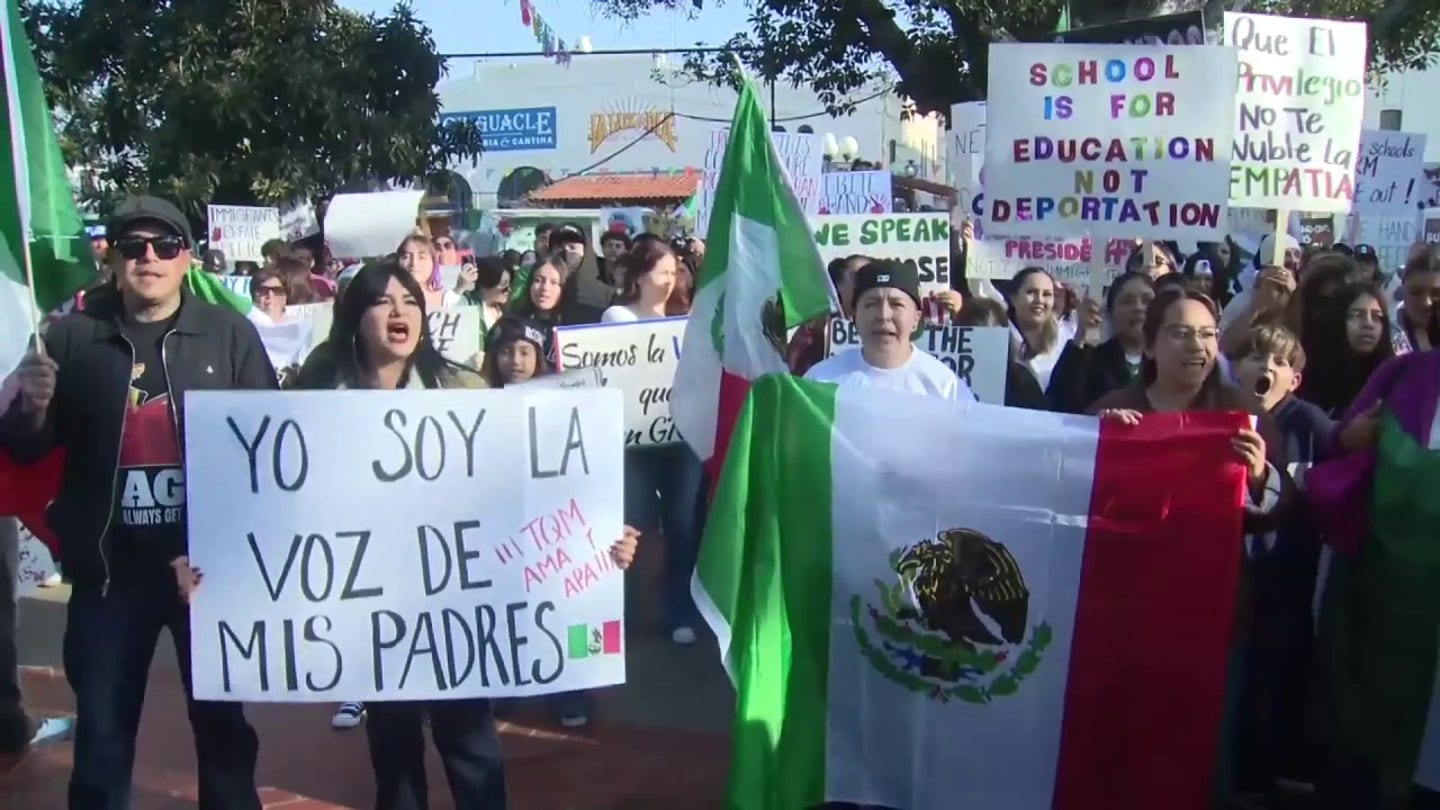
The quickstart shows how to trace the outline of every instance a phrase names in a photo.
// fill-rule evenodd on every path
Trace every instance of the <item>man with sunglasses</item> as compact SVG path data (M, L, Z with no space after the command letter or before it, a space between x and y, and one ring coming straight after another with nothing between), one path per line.
M20 395L0 419L0 444L21 461L37 459L59 444L66 451L61 490L47 517L61 542L62 566L73 582L63 648L66 676L76 697L74 760L69 786L70 809L128 807L137 730L153 652L162 628L170 631L188 696L190 675L189 616L177 586L185 551L185 485L181 454L184 394L188 390L275 389L277 378L254 326L240 314L193 297L183 286L194 244L188 219L173 205L152 196L123 200L105 227L114 282L90 292L83 308L56 321L44 336L44 352L29 355L20 367ZM254 778L258 742L238 703L191 702L188 708L197 752L200 806L222 810L260 810Z

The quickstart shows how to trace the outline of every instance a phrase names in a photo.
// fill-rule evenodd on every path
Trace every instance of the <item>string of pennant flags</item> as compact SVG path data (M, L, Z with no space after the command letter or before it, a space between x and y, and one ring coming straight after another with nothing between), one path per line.
M554 58L556 64L568 67L571 61L571 56L564 39L556 36L553 29L530 0L520 0L521 22L530 28L537 42L542 47L544 56Z

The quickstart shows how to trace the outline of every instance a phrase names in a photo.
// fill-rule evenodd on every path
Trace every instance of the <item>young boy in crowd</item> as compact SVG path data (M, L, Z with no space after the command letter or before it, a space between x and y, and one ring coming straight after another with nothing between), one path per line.
M1313 605L1321 554L1319 536L1304 510L1295 510L1287 524L1268 536L1244 538L1253 562L1254 605L1248 645L1236 757L1237 786L1242 794L1273 797L1278 781L1313 783L1316 757L1306 722L1315 689L1312 654L1314 636ZM1295 396L1307 359L1296 336L1283 326L1264 325L1252 328L1233 357L1234 374L1242 391L1277 422L1285 439L1293 478L1303 490L1306 470L1315 463L1317 450L1325 446L1334 424L1319 407Z

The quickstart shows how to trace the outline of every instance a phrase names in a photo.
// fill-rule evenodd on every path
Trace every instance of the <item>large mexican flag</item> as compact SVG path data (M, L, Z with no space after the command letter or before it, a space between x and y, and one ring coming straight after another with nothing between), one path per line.
M1134 428L1081 417L945 402L769 375L754 382L737 422L705 534L693 589L738 693L727 807L741 810L795 810L833 801L897 808L955 807L970 810L1209 810L1242 546L1243 477L1229 439L1247 420L1239 414L1151 415Z
M732 427L751 381L765 373L786 372L785 347L792 329L840 308L810 228L794 192L784 163L775 149L753 82L747 76L733 114L706 235L706 256L699 275L670 401L671 412L678 430L716 478Z

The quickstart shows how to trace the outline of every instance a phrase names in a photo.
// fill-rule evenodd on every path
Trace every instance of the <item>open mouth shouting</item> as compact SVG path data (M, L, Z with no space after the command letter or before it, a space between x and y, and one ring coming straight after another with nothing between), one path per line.
M410 339L412 331L410 325L404 321L399 319L392 319L387 322L386 331L386 338L387 342L393 345L404 345L408 343Z

